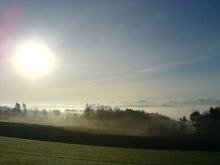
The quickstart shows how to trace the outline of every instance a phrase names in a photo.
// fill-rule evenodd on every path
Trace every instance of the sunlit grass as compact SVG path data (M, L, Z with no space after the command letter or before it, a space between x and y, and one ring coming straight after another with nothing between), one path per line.
M92 146L73 144L67 144L50 142L46 142L31 140L27 140L14 138L0 137L0 164L23 164L21 165L30 164L94 164L101 164L99 165L108 164L163 164L167 165L178 164L183 164L200 165L205 164L215 164L217 165L220 161L220 153L214 152L181 151L169 150L154 150L132 149L105 147Z

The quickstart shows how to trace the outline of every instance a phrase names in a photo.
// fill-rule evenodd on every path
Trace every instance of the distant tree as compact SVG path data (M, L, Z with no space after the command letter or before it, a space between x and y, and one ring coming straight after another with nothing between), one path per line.
M194 111L194 112L190 114L191 125L195 128L197 133L201 133L201 125L200 120L202 117L202 113L201 115L199 111Z
M93 107L91 105L87 104L86 105L84 112L84 116L87 118L89 118L94 117L95 113Z
M21 111L21 107L19 103L16 103L14 109L15 112L20 112Z
M194 112L190 114L190 120L193 122L197 122L201 117L201 115L199 111L194 111Z
M121 109L116 107L116 108L113 109L113 108L109 106L99 105L92 105L86 104L86 107L83 114L86 117L92 118L107 119L116 119L135 120L140 121L147 120L170 121L172 120L168 117L157 113L149 113L142 111L130 109L121 110Z
M156 113L150 113L143 111L131 109L128 109L128 108L124 110L119 108L113 108L109 106L99 105L92 105L86 104L85 111L84 109L83 117L90 119L94 119L98 121L99 122L103 122L100 127L104 127L108 125L112 125L113 128L117 130L118 129L129 129L135 129L137 126L139 130L140 128L140 132L144 131L143 132L148 134L152 133L152 134L156 133L158 134L168 132L176 133L178 130L178 123L175 121L166 116Z
M22 103L24 104L22 104L23 110L26 114L27 111L26 104Z
M180 117L178 124L179 122L180 127L180 131L184 134L186 133L188 125L188 121L184 115L181 119Z
M190 114L190 119L192 124L196 130L197 133L209 136L210 135L216 135L220 136L220 107L212 107L208 110L210 111L206 111L201 114L200 112L196 111Z
M53 110L54 115L59 116L61 114L60 110Z
M42 112L43 115L47 115L48 113L49 112L45 109L43 109Z
M216 108L211 107L209 111L209 118L212 120L219 120L220 118L220 107L214 107Z

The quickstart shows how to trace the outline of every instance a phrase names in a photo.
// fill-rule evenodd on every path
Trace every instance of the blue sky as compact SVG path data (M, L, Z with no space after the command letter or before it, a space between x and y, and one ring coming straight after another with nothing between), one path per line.
M2 102L13 102L20 100L27 102L51 103L55 102L70 103L79 101L84 102L101 102L144 99L149 100L169 100L195 98L220 98L220 80L219 76L220 68L219 62L220 42L220 2L216 0L205 1L201 0L157 0L153 1L143 0L86 0L40 1L28 0L10 1L0 1L0 23L5 12L17 8L21 14L20 27L10 35L9 39L12 47L21 41L35 39L45 42L54 53L57 61L53 71L48 75L32 81L27 77L19 75L8 65L1 66L0 91L4 91L0 96ZM8 50L2 48L0 55L0 61L8 56ZM15 92L12 97L12 88Z

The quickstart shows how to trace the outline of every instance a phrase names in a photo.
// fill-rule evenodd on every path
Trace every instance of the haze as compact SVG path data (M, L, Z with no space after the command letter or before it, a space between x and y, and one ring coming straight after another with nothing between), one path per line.
M138 100L150 100L150 102L179 101L194 99L203 99L216 100L220 99L220 80L219 75L220 67L219 62L220 40L219 1L202 1L160 0L154 1L140 0L136 1L130 0L106 0L60 1L56 0L28 1L21 0L14 1L2 0L0 4L0 93L1 105L22 102L33 105L71 105L90 102L114 104L123 101L130 102ZM26 40L36 40L45 44L53 53L56 62L50 73L35 79L18 73L12 64L14 47Z

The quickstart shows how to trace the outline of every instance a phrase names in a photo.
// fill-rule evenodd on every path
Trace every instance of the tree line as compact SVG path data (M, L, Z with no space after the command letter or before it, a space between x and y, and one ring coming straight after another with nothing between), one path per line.
M26 113L27 112L27 108L25 103L24 103L21 105L20 103L16 102L14 107L12 108L5 106L0 106L0 114L16 113Z
M92 105L86 104L86 107L83 115L87 118L107 119L125 119L150 120L163 120L172 121L172 119L164 115L162 115L158 113L150 113L143 111L127 108L124 110L117 107L113 108L111 106L99 105Z
M210 107L210 109L209 110L202 113L198 112L200 111L195 111L191 113L188 120L187 119L185 116L179 119L179 123L181 131L185 134L189 133L193 133L197 135L206 136L220 136L220 106L216 107Z
M125 109L121 109L117 107L114 108L110 106L100 105L92 105L86 104L86 106L79 118L79 120L84 119L103 121L100 125L105 125L106 121L116 123L117 126L125 125L133 127L136 126L136 128L140 127L144 130L149 130L153 132L160 132L179 133L185 135L189 135L212 136L220 136L220 107L212 107L207 111L203 112L195 111L190 114L188 118L184 116L178 120L172 119L164 115L157 113L150 113L143 111L131 109L129 108ZM27 114L27 108L25 103L22 104L16 103L14 107L12 108L0 106L0 114ZM41 110L41 111L37 109L33 109L32 111L34 115L38 114L49 115L48 111L45 109ZM58 110L53 110L52 113L58 117L62 112ZM71 118L72 113L67 113L68 119L75 120L75 118Z
M189 135L212 136L220 136L220 106L216 107L212 107L207 111L200 113L199 111L195 111L190 114L188 120L186 116L184 116L177 121L174 120L164 115L163 115L156 113L150 113L142 111L130 109L127 109L123 110L119 108L113 108L109 106L99 105L89 105L87 104L83 115L87 118L117 120L117 119L127 121L132 120L138 122L144 121L146 123L143 123L149 126L149 125L153 123L154 127L156 125L158 126L153 128L157 129L166 128L174 129L173 130L172 132L177 132L184 135ZM170 127L165 127L168 126Z

